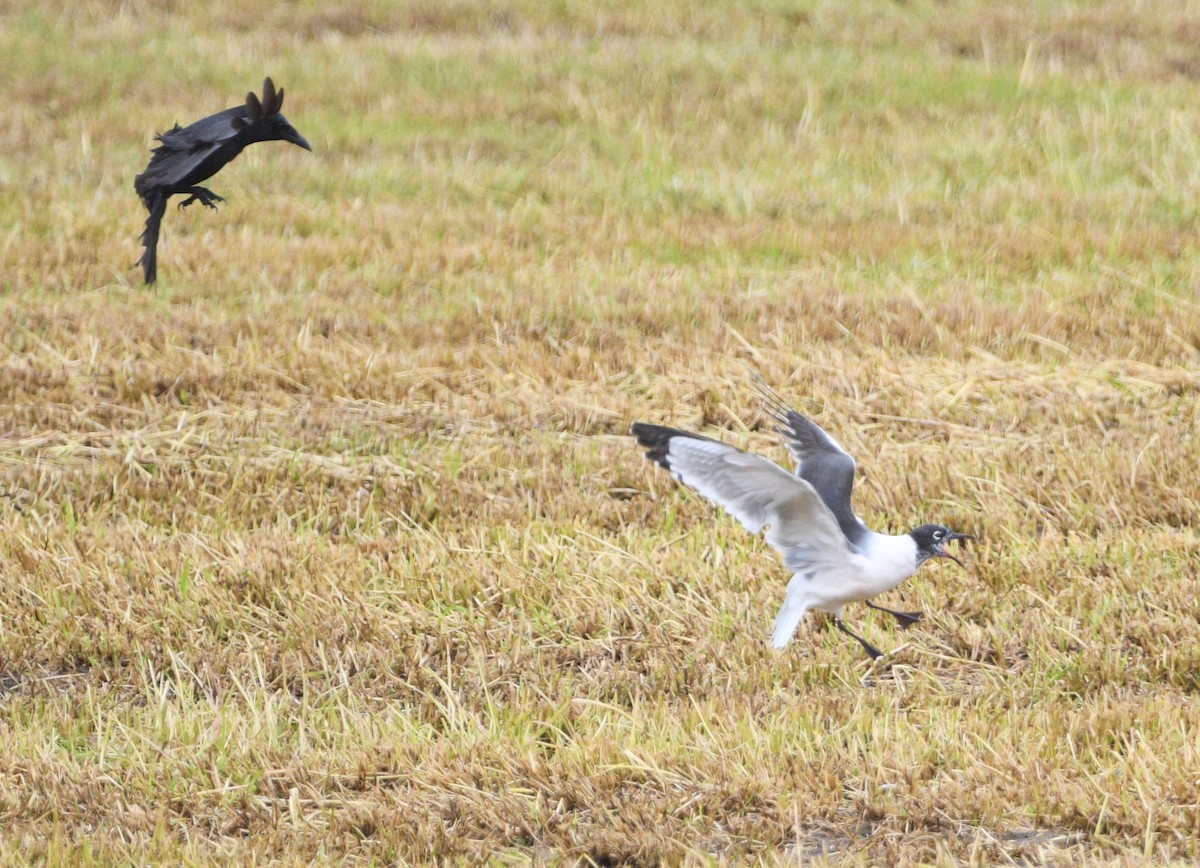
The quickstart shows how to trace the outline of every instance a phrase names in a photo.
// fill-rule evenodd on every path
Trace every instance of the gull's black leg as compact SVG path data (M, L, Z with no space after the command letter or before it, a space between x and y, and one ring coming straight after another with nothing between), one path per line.
M183 208L191 204L195 201L199 201L207 207L217 210L216 202L220 202L224 201L223 197L216 194L206 188L198 186L194 186L187 190L193 195L179 203L179 208Z
M888 613L894 617L902 628L906 629L923 618L923 612L919 611L909 612L896 611L874 604L869 601L864 601L867 607Z
M856 639L874 660L884 655L883 653L864 639L847 628L844 624L840 617L835 617L834 621L838 629L842 632Z

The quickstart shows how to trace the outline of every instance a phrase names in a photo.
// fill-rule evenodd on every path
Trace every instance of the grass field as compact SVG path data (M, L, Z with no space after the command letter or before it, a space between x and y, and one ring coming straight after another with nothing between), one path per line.
M56 864L464 860L588 862L1108 863L1200 860L1200 538L1200 261L1196 248L1200 186L1200 17L1191 4L856 2L351 2L148 4L82 1L0 5L0 495L0 861ZM978 535L966 572L940 561L879 602L930 613L909 633L856 606L847 620L892 655L873 668L855 643L812 616L783 654L766 642L788 575L768 546L644 460L626 430L637 419L693 428L785 461L742 366L748 364L861 458L856 508L870 526L897 532L929 519ZM315 149L257 144L210 182L227 204L167 214L154 289L134 269L144 212L131 185L157 132L235 104L268 73L288 91L285 113Z

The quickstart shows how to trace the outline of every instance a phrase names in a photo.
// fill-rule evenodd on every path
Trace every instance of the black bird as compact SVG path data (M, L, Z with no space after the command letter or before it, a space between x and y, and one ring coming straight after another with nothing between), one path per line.
M211 177L252 143L277 140L290 142L311 152L311 145L280 113L284 96L284 89L275 90L271 77L264 80L262 101L252 91L247 94L245 103L202 119L182 129L177 123L172 130L155 137L162 144L153 150L153 155L145 171L135 178L135 187L149 213L141 240L146 249L138 263L143 267L146 285L156 281L156 250L160 225L169 197L175 194L191 194L178 205L183 208L196 200L215 210L222 197L197 184Z

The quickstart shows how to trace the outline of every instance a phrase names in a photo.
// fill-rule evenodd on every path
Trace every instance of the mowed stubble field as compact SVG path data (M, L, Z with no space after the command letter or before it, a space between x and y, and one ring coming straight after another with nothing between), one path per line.
M378 3L218 1L187 11L88 1L6 4L0 12L0 275L0 685L0 860L60 863L459 859L625 861L1112 862L1200 858L1200 628L1197 617L1200 320L1197 197L1200 192L1200 14L1185 4L845 3ZM929 613L908 633L856 606L847 619L893 656L872 670L858 646L812 615L783 654L765 642L788 575L768 547L644 460L626 432L634 419L686 426L784 460L741 363L831 430L861 460L856 507L871 526L898 532L930 519L979 535L966 572L939 561L879 602ZM134 269L144 212L132 188L155 133L235 104L268 73L287 89L286 115L315 146L255 145L209 183L226 205L167 214L154 289Z

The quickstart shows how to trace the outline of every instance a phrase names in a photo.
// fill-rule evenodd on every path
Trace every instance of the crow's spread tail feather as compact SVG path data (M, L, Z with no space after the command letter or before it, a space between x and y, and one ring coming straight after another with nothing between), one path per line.
M145 282L148 286L156 281L157 247L161 221L166 209L167 197L158 193L151 199L144 200L149 213L141 239L143 245L145 249L139 261L143 269Z

